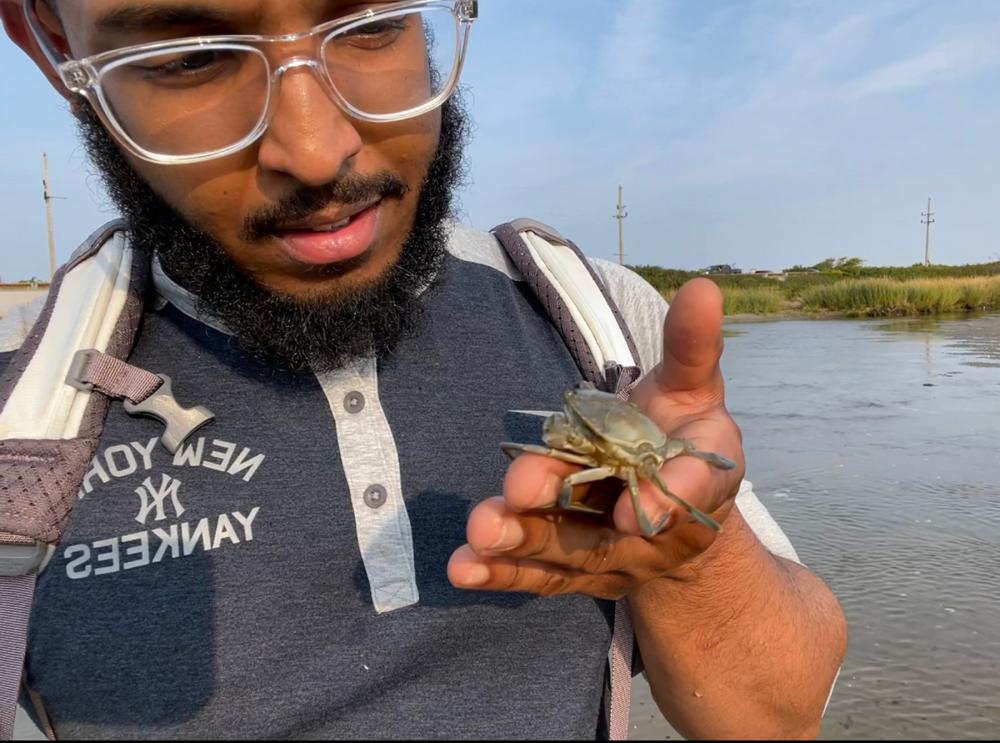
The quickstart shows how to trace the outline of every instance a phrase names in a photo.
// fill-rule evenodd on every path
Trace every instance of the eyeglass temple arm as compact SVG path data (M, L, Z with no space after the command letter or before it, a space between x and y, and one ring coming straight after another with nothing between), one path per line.
M69 59L64 55L59 55L52 47L51 41L42 27L37 15L36 7L38 0L23 0L23 13L36 43L55 73L61 77L58 66Z

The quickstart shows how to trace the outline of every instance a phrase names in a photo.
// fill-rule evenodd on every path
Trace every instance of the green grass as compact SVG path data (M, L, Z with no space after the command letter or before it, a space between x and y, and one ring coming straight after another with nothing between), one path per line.
M781 291L775 287L761 287L747 288L731 287L723 289L725 315L756 314L775 314L783 311L787 304Z
M1000 310L1000 262L969 266L915 266L907 268L856 268L849 274L838 271L811 274L803 273L786 275L783 280L755 275L715 276L709 277L719 285L724 295L726 315L750 314L763 315L780 313L794 307L806 313L836 313L856 316L921 315L977 311ZM670 300L680 287L702 274L647 266L633 269Z
M900 281L886 278L846 280L838 283L806 290L800 297L804 311L840 312L858 316L921 315L1000 309L1000 277L963 279L953 278Z

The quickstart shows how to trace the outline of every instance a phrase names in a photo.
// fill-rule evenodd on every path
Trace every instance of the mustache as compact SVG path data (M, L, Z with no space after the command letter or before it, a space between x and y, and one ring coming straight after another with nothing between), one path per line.
M282 200L245 218L241 230L241 238L249 243L279 233L286 222L303 220L332 204L349 204L380 199L395 199L400 200L406 196L410 189L402 179L386 170L372 175L351 174L321 186L303 186Z

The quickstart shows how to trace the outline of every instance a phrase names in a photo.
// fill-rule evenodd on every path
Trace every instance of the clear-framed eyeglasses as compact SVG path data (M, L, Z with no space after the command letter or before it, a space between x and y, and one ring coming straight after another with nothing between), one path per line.
M465 60L472 25L478 14L478 0L411 0L375 3L297 35L279 36L249 35L200 36L130 46L79 59L61 59L51 48L34 13L35 0L25 0L25 13L38 41L68 90L87 98L112 134L137 157L160 164L183 164L201 162L233 154L255 143L268 128L284 73L301 67L311 68L330 96L350 116L365 122L395 122L422 115L442 105L455 92Z

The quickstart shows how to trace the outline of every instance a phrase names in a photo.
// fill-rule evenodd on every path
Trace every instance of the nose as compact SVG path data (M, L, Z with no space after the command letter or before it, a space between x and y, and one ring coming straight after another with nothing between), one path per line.
M276 98L272 103L270 125L261 140L257 157L259 164L265 171L290 176L307 186L322 186L342 176L351 166L351 160L360 152L363 143L359 131L335 101L312 61L298 58L287 63L276 72L272 94Z

